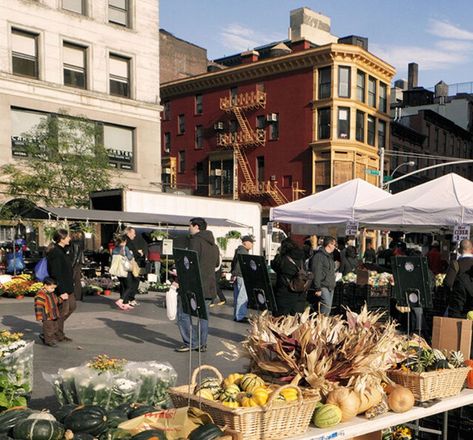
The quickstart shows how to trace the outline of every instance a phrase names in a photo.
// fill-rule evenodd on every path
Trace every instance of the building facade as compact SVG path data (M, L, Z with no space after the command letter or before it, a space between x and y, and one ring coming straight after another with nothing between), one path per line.
M254 200L271 207L358 177L377 183L376 172L379 168L378 148L389 144L389 103L390 83L395 71L391 66L358 44L359 38L353 37L340 40L350 44L331 43L318 46L304 39L287 41L244 53L231 57L231 67L162 85L163 114L162 123L163 185L168 188L177 188L193 194Z
M58 117L66 113L70 117L83 116L99 126L104 145L108 149L110 164L118 170L114 175L114 183L138 189L150 188L150 182L159 183L161 172L160 143L159 48L158 0L2 0L0 23L0 115L0 165L23 160L22 137L44 119Z

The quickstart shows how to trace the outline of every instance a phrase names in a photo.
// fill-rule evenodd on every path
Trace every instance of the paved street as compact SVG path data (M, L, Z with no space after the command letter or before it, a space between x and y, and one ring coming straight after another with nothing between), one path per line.
M78 365L101 353L136 361L143 360L169 361L178 373L178 385L188 383L189 353L174 353L174 348L182 343L176 323L168 321L164 307L164 294L151 293L137 296L140 305L131 311L123 312L115 306L114 302L118 297L116 293L109 297L95 296L86 296L84 302L78 302L78 308L66 323L66 334L74 340L70 343L61 343L57 348L47 347L39 343L38 336L40 325L34 320L33 299L27 298L20 300L0 298L0 327L23 332L25 339L36 341L34 352L34 371L35 377L33 394L30 406L38 409L46 407L53 408L57 406L51 387L42 377L42 373L54 373L60 368L66 368ZM248 324L235 323L232 319L232 300L229 305L212 308L207 352L201 354L203 364L210 364L216 367L224 374L244 369L248 364L248 359L239 359L231 362L215 354L226 349L222 341L238 344L245 336ZM192 352L192 368L198 364L198 353ZM230 300L233 293L227 290L226 295Z

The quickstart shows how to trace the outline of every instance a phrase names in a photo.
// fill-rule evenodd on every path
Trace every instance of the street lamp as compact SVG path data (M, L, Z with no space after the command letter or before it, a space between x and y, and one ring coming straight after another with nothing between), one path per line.
M417 164L413 161L407 161L409 162L405 162L399 165L393 170L389 176L389 177L391 180L393 176L397 170L403 166L407 166L411 167L416 165ZM386 182L387 191L389 192L390 185L390 181Z

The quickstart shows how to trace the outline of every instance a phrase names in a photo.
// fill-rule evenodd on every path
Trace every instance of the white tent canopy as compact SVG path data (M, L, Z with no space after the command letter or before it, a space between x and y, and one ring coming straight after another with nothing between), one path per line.
M398 229L408 231L433 231L452 227L457 224L473 224L473 182L453 173L446 175L396 194L386 199L356 208L356 217L362 225L375 228Z
M371 184L361 179L357 178L310 196L270 209L270 216L271 220L297 225L311 225L311 230L325 230L327 225L336 226L344 226L347 221L358 221L355 212L355 208L360 207L372 202L390 198L390 194ZM308 229L300 228L299 233L309 233Z

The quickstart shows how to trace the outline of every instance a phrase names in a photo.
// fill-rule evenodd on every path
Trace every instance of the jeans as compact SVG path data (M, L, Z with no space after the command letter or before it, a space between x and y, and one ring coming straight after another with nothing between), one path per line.
M239 321L247 317L248 307L248 297L243 278L238 276L237 276L235 280L233 288L234 288L234 320Z
M322 287L321 290L320 312L325 315L330 315L331 311L334 293L334 291L329 289L325 287Z
M154 268L154 272L157 276L158 277L158 281L160 284L160 278L161 261L155 261L153 262Z
M190 346L191 349L195 349L199 347L199 342L200 342L200 346L207 345L209 320L200 320L200 341L199 340L197 318L191 316L191 315L184 313L180 296L178 296L177 321L178 327L183 341L186 346ZM209 317L209 307L212 300L209 299L205 299L205 305L208 319ZM190 339L191 327L192 325L192 344ZM196 324L193 325L192 320L196 320Z

